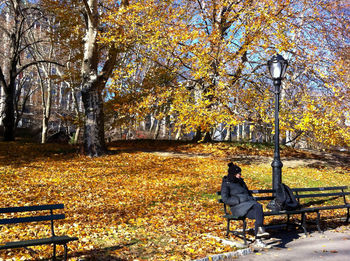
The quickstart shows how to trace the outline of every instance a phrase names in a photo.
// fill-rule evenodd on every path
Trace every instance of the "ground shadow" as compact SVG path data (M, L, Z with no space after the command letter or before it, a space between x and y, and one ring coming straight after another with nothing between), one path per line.
M126 259L122 259L115 256L115 255L111 256L111 251L114 251L122 248L129 245L122 245L118 246L114 246L102 248L96 248L91 250L74 252L75 253L68 253L68 261L72 258L76 258L80 261L127 261ZM55 260L59 261L64 260L64 259L63 255L57 255ZM47 261L52 260L51 256L50 258L38 259L42 261ZM27 261L34 260L32 259L28 259Z
M269 230L270 235L271 235L270 239L266 240L267 245L274 248L287 248L286 246L288 243L293 241L304 236L305 235L303 231L298 229L296 230L288 229L290 230L283 229L280 229L276 230Z
M262 156L246 156L242 155L244 156L236 156L228 158L227 161L235 162L240 164L247 165L255 165L260 164L271 163L272 159L271 161L268 157Z
M79 260L84 261L126 261L126 259L122 259L115 256L115 255L111 256L111 251L113 251L121 249L128 245L121 245L117 246L114 246L89 250L90 251L81 251L73 253L70 257L78 258Z
M296 167L303 166L316 169L323 170L323 169L340 167L346 170L350 170L350 154L346 153L337 152L331 153L314 152L314 154L308 154L308 155L301 153L301 155L294 154L293 156L283 157L281 159L282 163L287 167ZM249 155L235 155L226 159L228 161L236 162L241 164L250 165L263 164L267 164L271 163L273 159L272 155L269 157L265 156Z
M13 166L17 168L24 165L26 166L32 162L45 161L49 158L51 160L58 162L66 161L75 157L79 157L78 148L79 147L67 144L43 144L23 142L19 141L13 142L0 142L0 166Z
M270 239L266 240L267 245L273 248L288 248L286 245L291 242L302 237L306 236L302 228L298 227L295 230L293 227L285 228L273 229L267 229L271 236ZM330 220L325 218L320 219L321 230L324 231L334 229L336 229L345 225L348 225L343 218L339 219L334 219ZM316 222L311 221L307 223L307 229L308 233L319 233L316 226Z

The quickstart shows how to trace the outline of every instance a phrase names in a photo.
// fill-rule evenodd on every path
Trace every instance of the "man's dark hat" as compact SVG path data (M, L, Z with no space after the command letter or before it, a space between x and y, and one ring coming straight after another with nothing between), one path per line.
M241 172L241 168L240 167L236 165L231 162L228 165L229 169L228 167L228 174L235 175Z

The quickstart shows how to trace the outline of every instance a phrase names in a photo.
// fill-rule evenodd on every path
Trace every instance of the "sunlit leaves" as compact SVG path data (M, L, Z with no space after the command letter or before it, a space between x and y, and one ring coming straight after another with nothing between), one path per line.
M79 237L79 241L69 243L70 253L74 256L71 260L76 260L83 256L94 257L99 260L107 260L113 257L128 259L169 260L190 260L219 253L233 251L235 248L223 244L207 235L225 237L225 225L221 206L217 203L215 193L220 189L221 179L227 172L227 160L233 157L244 158L242 162L236 162L243 168L243 176L251 189L271 188L271 172L270 159L262 156L272 156L272 147L259 145L219 143L215 144L189 144L183 143L126 141L116 143L110 146L111 154L93 159L75 154L71 147L56 145L40 145L21 143L0 143L0 162L2 207L52 203L65 203L66 220L57 222L56 234L66 234ZM315 168L302 165L289 166L285 164L283 168L283 181L292 187L302 187L342 185L349 183L349 167L328 168L318 163ZM49 235L49 225L45 226L25 224L20 226L0 226L0 241L26 237L34 238L40 235ZM34 247L36 253L22 250L2 251L0 255L17 260L22 257L31 258L48 258L52 252L51 246ZM292 149L282 149L282 158L310 158L315 156L307 152L298 152ZM344 211L322 213L324 217L331 216L335 213L340 216L345 215ZM167 155L161 155L149 151L168 151ZM265 222L275 221L276 217L268 217ZM239 227L238 223L233 225L233 229ZM249 221L249 226L253 227L253 222ZM232 240L238 240L231 235ZM257 156L255 161L253 155Z
M291 64L283 89L281 104L281 132L303 133L307 137L315 131L324 132L322 136L313 137L326 144L338 144L342 139L347 145L349 128L344 124L346 118L348 90L346 74L346 58L335 59L333 54L339 47L344 48L344 39L348 39L349 30L346 26L346 19L332 14L337 13L343 14L347 7L342 4L337 5L322 1L281 1L277 3L269 1L253 1L234 3L230 1L208 1L183 2L171 1L131 1L128 8L112 10L106 17L106 21L112 28L100 36L102 43L117 43L124 48L125 56L116 71L109 89L116 105L114 109L123 122L140 120L150 113L159 120L170 113L176 126L187 132L195 130L207 131L222 123L235 125L247 120L259 125L270 125L273 120L273 95L268 91L272 83L266 76L266 60L277 52L284 54ZM154 87L151 91L144 80L154 68L167 70L172 79L165 84L157 77L151 82ZM314 101L320 102L319 106L325 113L317 115L324 124L308 120L317 117L307 106ZM336 104L337 111L328 105L332 103ZM333 127L337 129L333 134L329 130ZM325 125L331 126L320 131Z

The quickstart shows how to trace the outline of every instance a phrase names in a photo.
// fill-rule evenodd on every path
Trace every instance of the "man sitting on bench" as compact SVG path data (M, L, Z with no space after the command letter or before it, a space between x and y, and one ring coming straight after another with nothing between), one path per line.
M258 247L266 247L265 243L260 239L270 235L265 230L263 226L264 216L263 212L262 205L256 201L250 192L246 184L241 176L241 168L231 162L228 165L228 175L223 177L221 189L221 196L224 203L230 206L231 211L232 215L239 217L246 217L250 219L255 219L255 245Z

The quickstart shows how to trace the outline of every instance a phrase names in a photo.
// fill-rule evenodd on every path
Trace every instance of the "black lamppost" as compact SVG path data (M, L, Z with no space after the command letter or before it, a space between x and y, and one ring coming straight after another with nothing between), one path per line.
M281 81L285 74L288 64L288 63L282 56L277 54L272 57L268 62L269 71L273 80L274 87L275 101L275 125L274 158L272 164L271 163L273 176L272 177L272 185L273 189L277 189L278 185L282 183L282 167L283 165L280 159L279 140L279 107L280 93Z

